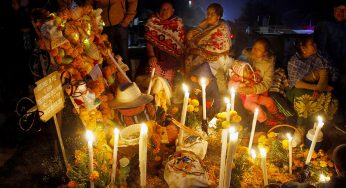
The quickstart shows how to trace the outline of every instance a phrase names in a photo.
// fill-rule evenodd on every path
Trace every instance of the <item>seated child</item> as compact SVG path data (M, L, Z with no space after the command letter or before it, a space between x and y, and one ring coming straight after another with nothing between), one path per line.
M278 124L286 118L278 110L273 99L268 96L268 91L260 94L240 94L244 108L247 110L254 112L257 107L259 113L258 116L258 121L262 123L263 121L267 125L273 126ZM237 88L246 86L247 87L254 87L254 85L261 82L262 80L259 73L252 68L249 63L244 62L240 61L235 61L231 66L230 72L230 76L229 87L233 87ZM261 106L264 106L273 119L269 119L264 111Z

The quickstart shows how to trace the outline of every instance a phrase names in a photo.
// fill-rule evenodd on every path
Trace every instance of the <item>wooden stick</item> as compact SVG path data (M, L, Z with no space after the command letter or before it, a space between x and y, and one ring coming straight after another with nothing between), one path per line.
M207 137L205 135L201 134L190 128L181 123L173 118L172 117L172 122L177 126L182 129L186 132L195 136L201 137L202 139L207 140Z

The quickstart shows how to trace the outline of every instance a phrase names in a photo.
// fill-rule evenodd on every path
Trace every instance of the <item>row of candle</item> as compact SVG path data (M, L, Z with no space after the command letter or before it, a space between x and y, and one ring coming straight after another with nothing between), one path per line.
M139 142L139 158L140 180L140 186L145 188L146 184L146 176L147 154L148 134L148 130L147 126L143 123L141 126ZM111 185L115 185L115 181L117 165L117 158L119 139L120 130L116 128L114 130L114 140L113 159L112 166L111 181ZM86 135L88 143L89 163L89 172L92 173L94 169L93 162L93 143L95 139L95 137L91 131L87 130ZM90 188L94 188L94 182L90 180Z
M206 88L208 80L208 79L202 77L199 81L200 84L202 89L202 111L203 117L202 115L203 120L207 121L206 112ZM186 116L188 103L189 95L189 90L187 85L183 83L182 85L184 93L183 107L182 108L181 121L180 119L181 124L185 125ZM234 111L235 90L235 89L233 86L230 90L231 97L231 101L230 102L228 98L227 101L227 116L226 118L229 122L230 118L230 110ZM180 128L178 140L178 145L182 145L183 143L184 131L181 129Z

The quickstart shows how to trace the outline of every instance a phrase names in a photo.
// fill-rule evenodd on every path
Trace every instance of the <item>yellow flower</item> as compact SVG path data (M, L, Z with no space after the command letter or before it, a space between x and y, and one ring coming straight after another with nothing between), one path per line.
M173 107L171 110L172 115L176 114L178 111L179 110L178 107Z
M265 144L267 139L266 136L262 135L258 138L258 143Z
M193 99L191 102L192 105L196 107L197 106L199 106L199 101L197 99Z
M223 121L222 124L222 128L225 128L223 129L228 128L230 127L230 122L228 121Z
M320 165L322 168L327 167L327 162L325 161L320 161Z
M288 150L288 140L286 139L282 141L282 145L285 150Z
M194 110L194 106L192 105L188 105L187 110L189 112L193 112Z
M239 125L238 127L237 125L237 131L240 132L243 130L243 126Z
M194 110L194 112L199 112L199 108L197 107L195 107Z
M276 137L276 133L272 132L271 132L267 134L267 137L270 138L275 138Z
M241 116L240 116L236 114L237 115L233 115L231 119L232 121L233 122L238 123L242 120Z
M89 177L90 181L93 181L94 182L98 180L99 178L99 173L97 171L93 171L90 175Z
M226 119L226 116L227 112L222 112L217 114L217 118L224 119Z

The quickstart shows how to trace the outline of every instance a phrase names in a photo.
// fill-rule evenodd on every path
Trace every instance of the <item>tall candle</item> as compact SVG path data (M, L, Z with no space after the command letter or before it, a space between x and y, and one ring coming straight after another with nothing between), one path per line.
M188 103L189 95L188 87L184 84L181 86L183 86L184 94L184 98L182 110L181 119L180 121L182 125L185 125L186 116ZM180 145L184 144L183 143L184 132L183 129L180 129L179 132L178 144Z
M226 104L226 121L230 121L230 110L231 106L229 98L226 98L225 96L224 100Z
M315 133L311 144L310 147L306 160L305 165L309 164L312 156L312 154L316 145L318 135L320 131L324 124L322 118L323 117L318 116L318 123L316 127Z
M207 81L206 79L202 77L200 80L200 84L202 88L202 97L203 113L203 120L204 120L208 119L206 117L206 85Z
M258 114L258 110L256 107L254 114L253 120L252 123L252 127L250 136L249 145L248 144L249 151L251 151L253 140L256 127L256 125Z
M250 151L251 157L254 163L255 163L256 158L257 156L256 155L256 151L253 149L250 150L251 152Z
M266 159L266 150L264 148L260 148L261 158L262 173L263 173L264 186L268 185L268 178L267 174Z
M113 159L112 168L111 181L111 185L114 185L115 183L116 174L117 162L117 156L118 148L119 136L119 132L120 132L118 128L115 128L114 131L114 140Z
M229 187L230 183L231 183L232 165L233 161L237 146L238 140L238 132L235 132L234 128L232 126L229 130L230 134L230 137L227 150L227 158L225 172L225 181L224 187Z
M231 96L231 110L234 111L234 107L235 97L235 88L233 87L232 86L230 90Z
M223 129L222 131L221 144L222 142L221 152L221 156L220 169L219 184L219 188L223 188L224 186L225 167L226 156L227 144L228 129Z
M291 134L287 133L288 144L289 154L289 174L292 174L292 138Z
M140 185L141 187L145 187L146 185L146 174L147 156L147 152L148 134L148 128L144 122L141 126L139 142L139 160L140 178Z
M86 133L86 137L88 142L88 146L89 160L89 173L91 174L93 171L93 143L95 139L94 135L93 134L90 130L87 130ZM90 180L90 188L94 188L94 182Z
M147 93L149 95L151 91L152 83L155 72L155 68L152 69L152 70L150 79L148 88Z

